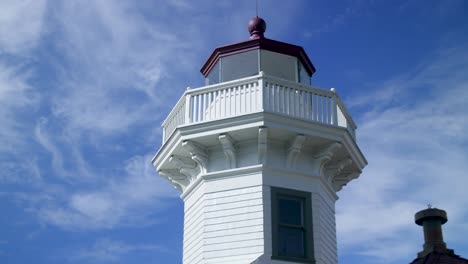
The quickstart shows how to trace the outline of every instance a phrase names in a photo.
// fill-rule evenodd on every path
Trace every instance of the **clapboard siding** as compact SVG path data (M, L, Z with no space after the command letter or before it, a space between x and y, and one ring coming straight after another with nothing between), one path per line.
M257 252L253 254L242 254L233 256L214 258L212 258L205 261L205 264L232 264L247 263L249 264L259 256Z
M227 263L231 262L240 264L244 263L248 264L263 253L263 217L262 190L261 186L255 186L205 194L205 215L204 222L205 232L204 255L205 263Z
M202 263L203 259L203 232L204 232L203 228L204 222L203 222L205 203L204 194L203 196L204 189L201 187L194 190L194 191L189 199L185 201L184 224L184 232L183 255L183 263L197 264Z
M237 235L254 233L259 232L263 232L263 225L259 224L260 225L256 225L238 228L234 229L226 230L217 230L209 232L205 232L204 236L208 238L211 238L225 236L230 236Z
M325 199L323 194L317 194L313 193L313 202L316 206L314 207L318 214L315 218L317 222L315 228L317 236L316 239L316 244L315 246L317 251L316 256L317 263L329 264L333 263L337 263L336 232L335 219L334 208L331 207L332 203L326 199Z
M236 189L231 189L232 185L226 186L226 190L220 190L220 185L216 184L204 183L191 193L190 197L186 197L186 201L184 228L184 253L183 260L184 264L234 263L239 264L249 264L263 253L264 244L263 229L263 212L262 189L261 185L241 187L239 183Z
M228 257L244 254L252 254L259 253L258 256L260 256L263 251L263 243L262 245L254 246L243 246L235 248L233 247L230 248L225 250L206 250L204 253L205 259L215 258ZM248 262L244 264L250 264L250 262ZM254 260L253 258L252 261Z

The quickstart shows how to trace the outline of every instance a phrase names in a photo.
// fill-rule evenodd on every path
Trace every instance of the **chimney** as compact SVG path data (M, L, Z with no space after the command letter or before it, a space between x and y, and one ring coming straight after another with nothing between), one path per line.
M418 225L423 226L425 242L423 246L423 251L419 252L418 255L419 258L424 257L432 252L437 252L441 253L454 254L454 252L452 249L448 249L443 239L442 226L444 224L447 222L447 215L445 211L440 209L434 208L430 208L422 210L415 214L415 223Z

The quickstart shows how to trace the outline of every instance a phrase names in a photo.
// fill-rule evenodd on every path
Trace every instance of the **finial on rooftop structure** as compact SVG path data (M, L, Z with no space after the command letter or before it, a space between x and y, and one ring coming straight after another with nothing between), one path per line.
M429 208L420 211L415 214L415 223L418 225L423 226L425 243L424 243L422 252L418 253L418 257L423 257L432 252L436 252L443 253L453 254L453 250L447 248L446 244L443 239L442 226L444 224L448 221L446 211L440 209L434 208L430 205L428 205Z
M250 39L255 39L262 38L264 37L264 33L266 30L266 24L265 20L260 17L256 16L249 21L248 25L248 29L250 33Z

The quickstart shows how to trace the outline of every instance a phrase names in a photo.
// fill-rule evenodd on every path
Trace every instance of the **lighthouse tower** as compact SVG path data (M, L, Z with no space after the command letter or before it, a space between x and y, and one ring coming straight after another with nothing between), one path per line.
M367 163L356 142L356 126L342 101L334 89L328 90L311 87L310 80L316 69L302 47L265 38L266 23L262 18L256 17L249 22L248 28L251 35L248 40L234 44L216 48L201 69L206 81L206 86L198 88L188 88L176 104L162 125L163 131L162 145L152 161L158 172L180 191L184 204L184 223L183 264L311 263L326 264L337 263L335 212L336 193L351 180L357 178Z

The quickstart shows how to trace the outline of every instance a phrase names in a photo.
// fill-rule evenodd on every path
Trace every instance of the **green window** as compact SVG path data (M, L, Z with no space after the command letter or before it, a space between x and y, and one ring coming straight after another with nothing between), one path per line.
M272 239L273 253L272 258L286 261L306 263L314 263L313 258L313 239L312 228L311 205L311 193L288 189L272 187L271 191L272 207Z

